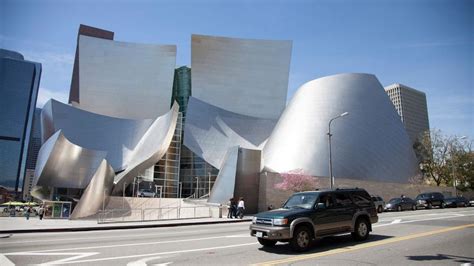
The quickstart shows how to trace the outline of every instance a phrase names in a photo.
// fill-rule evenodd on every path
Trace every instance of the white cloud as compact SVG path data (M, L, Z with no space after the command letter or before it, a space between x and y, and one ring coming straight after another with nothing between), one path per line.
M68 102L68 92L66 91L54 91L41 87L40 87L38 95L36 107L42 108L47 101L51 99L54 99L61 102L66 103Z

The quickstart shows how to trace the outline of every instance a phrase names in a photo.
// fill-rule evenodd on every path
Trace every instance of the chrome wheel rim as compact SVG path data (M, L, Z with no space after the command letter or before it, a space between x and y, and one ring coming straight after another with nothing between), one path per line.
M368 229L366 223L362 222L359 224L358 231L358 232L361 237L365 237L365 236L367 233Z
M303 248L307 247L309 244L310 238L309 240L309 235L306 231L302 231L298 233L297 240L298 246L302 247Z

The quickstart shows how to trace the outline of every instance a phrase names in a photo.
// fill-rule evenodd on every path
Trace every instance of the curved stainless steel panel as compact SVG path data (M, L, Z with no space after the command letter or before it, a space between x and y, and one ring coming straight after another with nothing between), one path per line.
M176 127L179 110L179 106L175 101L170 111L166 114L157 118L140 140L131 154L127 163L127 168L116 176L114 182L116 184L114 193L120 193L122 189L122 183L126 181L129 185L133 180L133 178L144 172L147 169L151 167L162 158L170 146L174 133Z
M192 96L221 108L236 113L256 117L277 119L285 107L286 102L291 55L292 41L255 40L199 35L192 35L192 57L191 61L192 77Z
M189 99L186 119L184 129L184 145L213 166L220 169L223 159L230 147L237 146L252 149L262 149L268 137L271 133L276 123L276 120L259 118L242 115L230 112L204 102L191 96Z
M228 150L223 159L223 164L220 168L219 173L213 186L207 203L213 203L226 205L229 199L234 197L234 192L236 180L237 166L239 150L239 146L235 146L228 149Z
M169 109L173 83L174 71L176 63L176 45L161 45L120 42L87 36L79 35L79 108L99 114L115 117L133 119L153 119L166 113Z
M80 200L74 209L73 213L71 215L71 219L75 219L87 217L96 214L103 206L107 206L108 200L109 202L109 197L112 192L113 185L113 181L115 174L111 166L107 162L106 160L102 160L99 167L93 176L91 181L83 193Z
M73 143L82 147L89 149L107 151L106 159L116 172L125 169L128 163L133 157L133 151L142 138L154 121L154 119L138 120L123 119L104 116L79 109L52 99L46 103L42 113L43 141L59 130Z
M300 168L315 176L328 176L328 123L330 119L348 111L350 115L334 121L331 126L334 176L340 177L399 182L404 182L417 173L416 159L409 138L395 109L384 89L375 76L367 74L341 74L318 79L308 82L299 88L285 110L277 124L264 149L264 157L265 167L274 171L283 172Z
M39 151L33 186L38 186L70 188L76 188L83 189L88 185L93 175L97 170L101 161L106 157L106 152L87 149L79 146L72 143L63 135L61 130L59 130L45 142Z

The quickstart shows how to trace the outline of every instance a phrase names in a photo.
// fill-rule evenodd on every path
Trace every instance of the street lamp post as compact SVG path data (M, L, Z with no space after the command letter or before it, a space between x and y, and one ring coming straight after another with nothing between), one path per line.
M330 189L333 189L334 185L334 179L332 165L332 156L331 137L332 137L331 130L331 124L333 120L346 116L350 113L347 112L345 112L341 114L331 119L330 119L328 127L328 134L327 132L328 137L329 155L329 165L330 183Z
M451 142L450 144L451 158L452 168L453 182L453 186L456 198L457 196L457 190L456 183L457 183L455 175L455 171L454 156L452 144ZM454 139L462 140L466 138L466 136L462 136L462 137L456 138Z

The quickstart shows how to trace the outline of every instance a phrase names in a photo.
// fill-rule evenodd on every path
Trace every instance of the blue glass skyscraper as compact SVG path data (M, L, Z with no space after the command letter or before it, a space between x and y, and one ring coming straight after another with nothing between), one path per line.
M21 54L11 51L0 49L0 153L0 185L11 188L16 191L21 187L26 168L27 154L31 135L41 73L41 64L24 60Z

